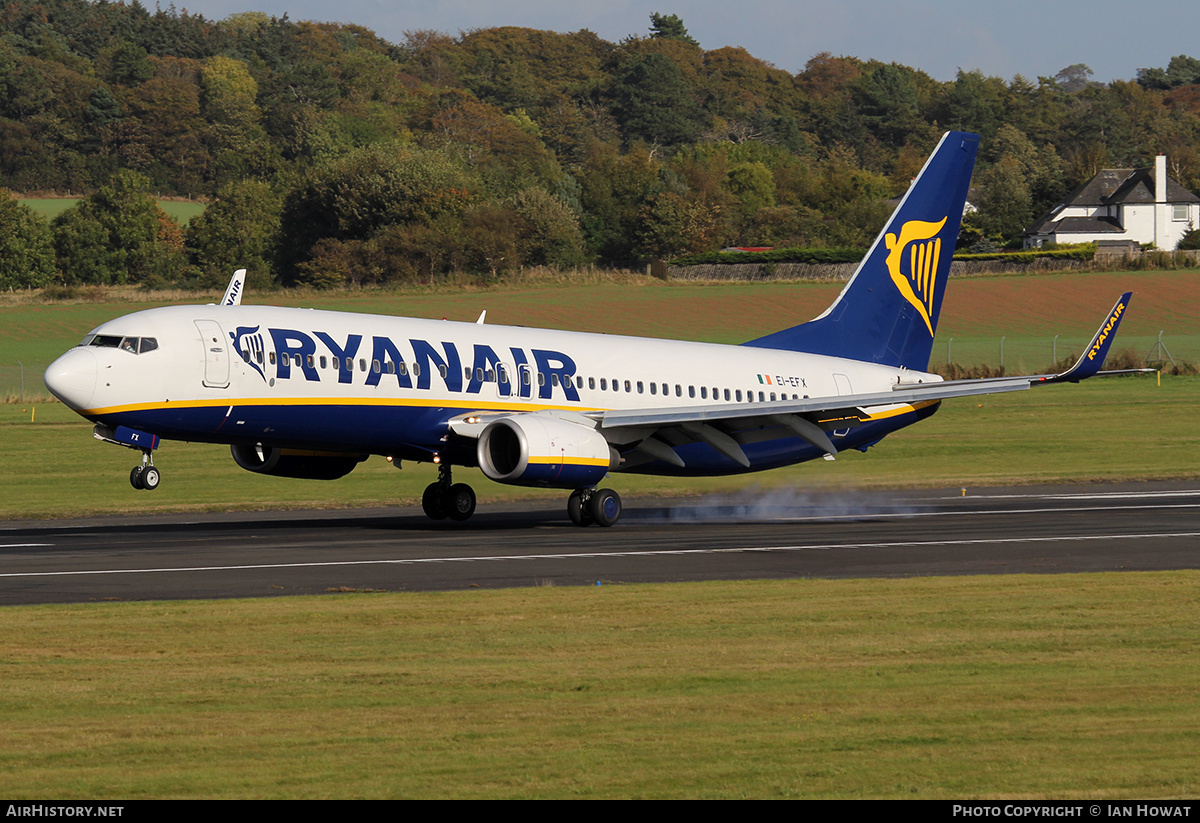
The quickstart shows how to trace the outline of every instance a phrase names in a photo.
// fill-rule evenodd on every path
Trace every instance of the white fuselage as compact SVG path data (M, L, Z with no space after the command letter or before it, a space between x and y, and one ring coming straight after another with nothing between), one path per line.
M216 305L169 307L139 312L103 324L53 366L65 401L84 416L111 425L125 425L172 439L236 443L268 440L297 447L341 449L417 458L445 444L449 419L460 414L559 410L589 414L612 409L667 409L882 392L917 373L848 359L751 347L277 307ZM156 346L136 354L113 341L151 338Z

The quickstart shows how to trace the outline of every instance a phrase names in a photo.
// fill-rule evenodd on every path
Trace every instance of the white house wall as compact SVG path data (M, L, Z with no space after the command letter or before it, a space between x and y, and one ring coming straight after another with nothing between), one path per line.
M1187 208L1188 218L1184 220L1173 220L1173 204L1165 204L1161 207L1162 215L1160 226L1163 236L1163 242L1156 245L1159 249L1174 250L1185 233L1191 228L1200 227L1200 204L1188 204Z
M1123 240L1128 239L1135 240L1143 245L1156 242L1156 222L1155 217L1156 205L1152 203L1143 204L1124 204L1122 208L1121 223L1125 230L1123 235L1110 235L1109 239Z

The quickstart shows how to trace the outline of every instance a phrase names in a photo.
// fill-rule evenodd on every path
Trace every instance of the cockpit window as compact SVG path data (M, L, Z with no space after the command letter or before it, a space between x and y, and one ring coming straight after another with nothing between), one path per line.
M123 337L109 335L95 335L85 339L81 345L111 348L119 348L125 351L136 354L149 352L158 349L157 339L153 338Z

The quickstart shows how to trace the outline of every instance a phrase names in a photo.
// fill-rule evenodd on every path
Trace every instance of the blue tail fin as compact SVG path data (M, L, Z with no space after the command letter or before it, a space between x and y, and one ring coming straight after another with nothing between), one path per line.
M813 353L922 370L927 368L979 140L978 134L947 131L834 304L815 320L743 344L749 346Z

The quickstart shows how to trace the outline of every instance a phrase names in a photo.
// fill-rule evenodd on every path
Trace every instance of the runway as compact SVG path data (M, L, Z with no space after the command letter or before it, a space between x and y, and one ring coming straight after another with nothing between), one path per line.
M362 590L402 591L792 577L892 577L967 574L1044 573L1200 568L1200 482L1186 481L1126 485L989 489L819 493L745 492L721 498L625 500L625 516L615 528L576 528L568 522L561 502L483 506L468 524L428 521L417 508L150 516L0 523L0 605L99 601L255 597Z

